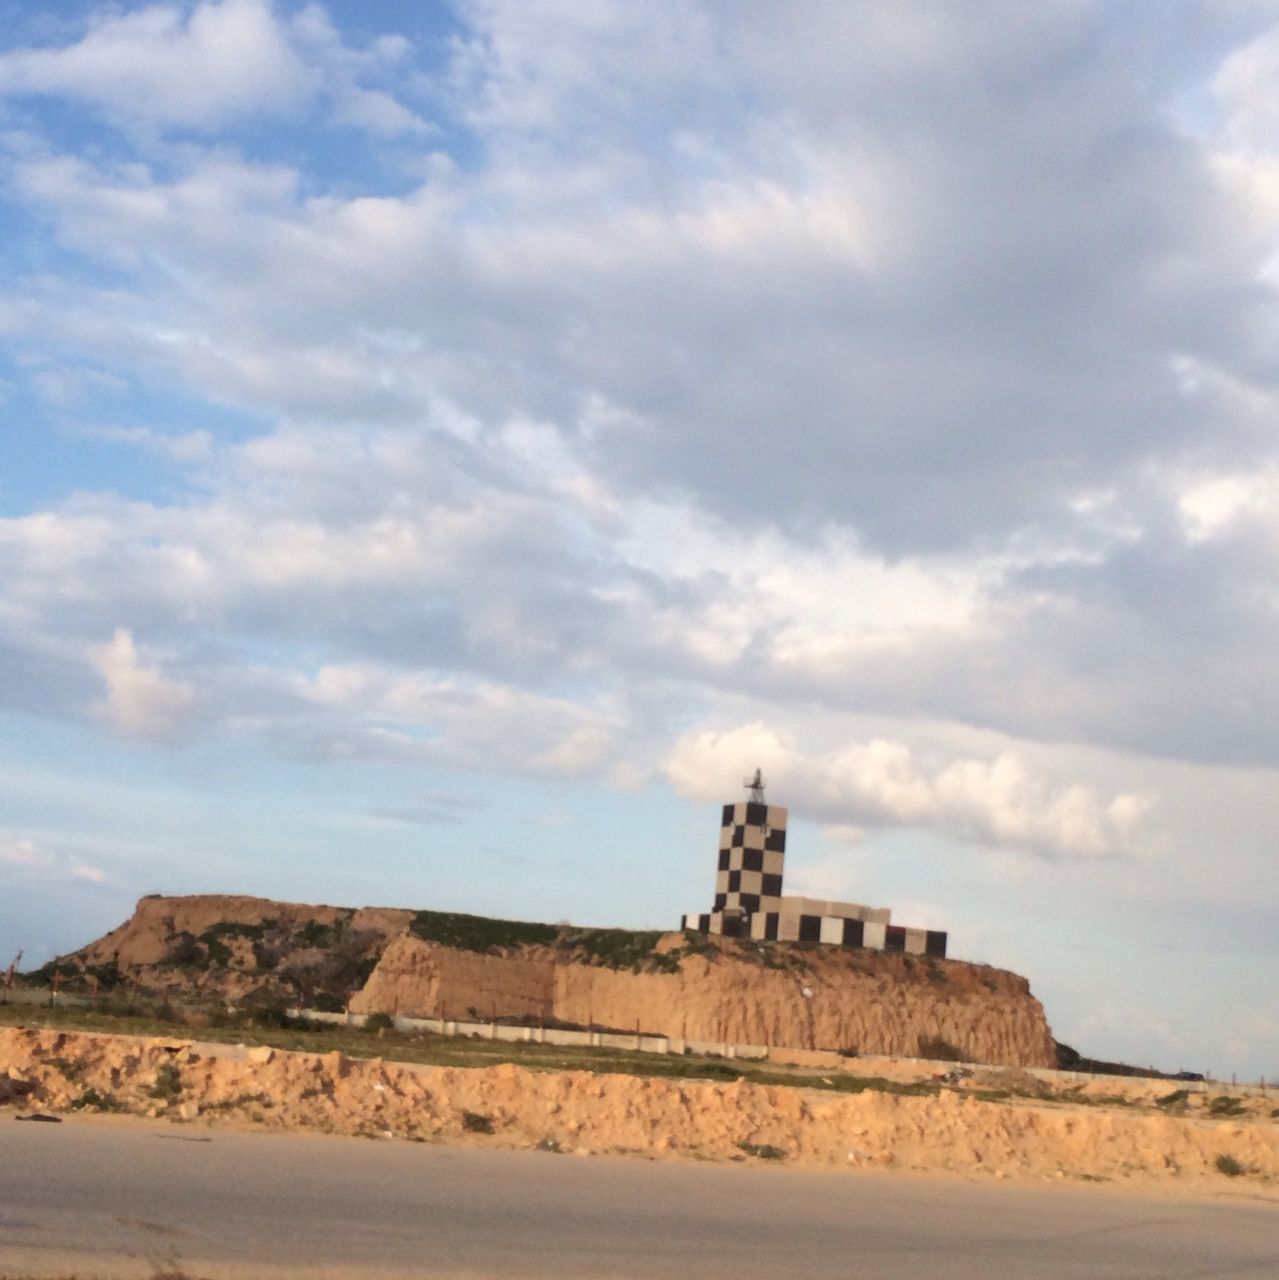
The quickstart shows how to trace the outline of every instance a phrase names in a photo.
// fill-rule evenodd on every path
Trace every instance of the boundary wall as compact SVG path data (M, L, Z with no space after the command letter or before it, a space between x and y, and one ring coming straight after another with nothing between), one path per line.
M474 1037L512 1043L530 1043L569 1047L601 1047L660 1054L690 1054L749 1060L767 1060L770 1051L767 1046L736 1045L725 1042L707 1042L668 1037L662 1035L510 1025L501 1023L435 1018L415 1018L395 1015L392 1020L397 1031L420 1031L449 1036ZM288 1010L289 1015L332 1025L363 1026L370 1015L360 1014L328 1013L297 1008Z

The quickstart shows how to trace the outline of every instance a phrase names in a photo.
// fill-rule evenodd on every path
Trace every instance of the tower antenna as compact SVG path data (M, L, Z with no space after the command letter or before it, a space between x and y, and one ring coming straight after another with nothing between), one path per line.
M744 779L743 784L748 791L750 803L765 804L765 783L763 779L761 770L756 768L753 778Z

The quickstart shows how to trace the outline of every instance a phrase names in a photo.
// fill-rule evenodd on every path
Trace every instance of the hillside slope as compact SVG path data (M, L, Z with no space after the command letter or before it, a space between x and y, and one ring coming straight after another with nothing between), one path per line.
M1044 1012L1025 979L1006 971L955 961L804 944L764 943L671 933L561 927L428 911L318 906L240 896L144 897L128 922L56 963L61 969L98 974L104 990L121 983L195 1003L285 1002L339 1010L350 997L352 1011L554 1023L664 1034L673 1038L897 1056L946 1056L1013 1066L1054 1066L1055 1046Z
M122 982L135 982L144 990L182 998L207 998L239 1003L247 999L312 1001L319 994L332 1005L360 988L390 940L402 932L415 913L391 908L356 909L282 902L241 895L200 895L170 898L156 895L140 899L132 916L116 929L56 962L60 967L96 973L107 988Z

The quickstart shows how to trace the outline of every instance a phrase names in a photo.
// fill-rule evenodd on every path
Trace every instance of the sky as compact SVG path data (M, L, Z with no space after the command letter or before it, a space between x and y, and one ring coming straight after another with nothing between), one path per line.
M1059 1039L1088 1054L1168 1067L1279 1077L1279 81L1279 0L912 0L733 0L589 0L0 2L0 946L34 964L114 927L143 893L231 892L654 929L710 907L720 808L760 766L771 802L791 807L786 891L891 906L899 922L950 931L950 955L1026 974Z

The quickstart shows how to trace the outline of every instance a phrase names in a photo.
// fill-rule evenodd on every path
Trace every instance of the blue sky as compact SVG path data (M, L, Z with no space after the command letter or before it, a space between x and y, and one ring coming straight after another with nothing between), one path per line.
M1158 4L733 3L501 0L419 6L210 0L204 3L0 5L0 943L37 961L108 929L146 892L253 892L298 900L426 906L600 924L660 927L710 900L719 806L758 765L795 816L788 889L892 906L902 921L950 930L953 954L1026 973L1060 1037L1090 1054L1279 1075L1277 570L1279 327L1279 3L1227 0Z

